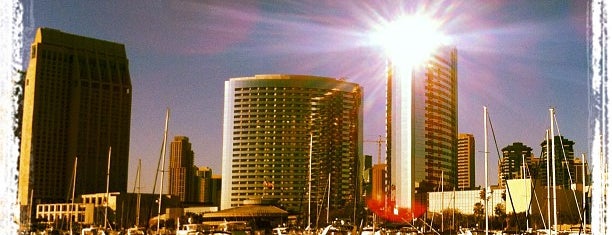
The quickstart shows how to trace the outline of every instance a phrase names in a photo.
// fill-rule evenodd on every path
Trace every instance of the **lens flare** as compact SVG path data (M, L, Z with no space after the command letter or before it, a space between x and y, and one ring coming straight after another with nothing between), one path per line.
M373 33L371 38L374 44L382 47L391 60L397 65L414 65L425 61L431 54L438 47L449 43L449 38L439 31L440 24L433 20L422 15L414 15L410 16L405 16L393 21L384 24Z
M367 206L370 211L374 213L381 218L389 221L396 222L408 222L423 215L427 208L423 205L417 202L413 202L413 208L407 208L397 207L394 201L390 200L386 202L383 200L376 200L372 198L367 200Z

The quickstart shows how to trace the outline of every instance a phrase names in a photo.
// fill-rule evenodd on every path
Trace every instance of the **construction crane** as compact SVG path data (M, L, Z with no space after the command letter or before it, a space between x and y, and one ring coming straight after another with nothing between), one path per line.
M362 142L366 142L377 143L378 145L378 156L377 163L379 164L381 163L382 151L382 144L386 142L386 140L380 135L379 135L377 140L365 140Z

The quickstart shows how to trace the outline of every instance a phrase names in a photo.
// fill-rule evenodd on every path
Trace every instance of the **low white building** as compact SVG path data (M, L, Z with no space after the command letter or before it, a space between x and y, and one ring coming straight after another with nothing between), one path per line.
M481 190L466 190L462 191L428 192L428 213L440 213L444 210L450 209L454 209L463 214L469 215L474 214L474 207L476 203L481 203L484 207L484 200L481 199L480 194ZM499 204L505 205L506 202L501 198L505 190L506 189L497 189L494 187L490 190L487 210L491 216L494 214L495 207Z
M66 223L70 221L75 222L81 224L92 224L94 220L94 204L78 203L56 203L54 204L41 204L37 205L36 210L36 218L46 221L48 223L53 223L61 221Z

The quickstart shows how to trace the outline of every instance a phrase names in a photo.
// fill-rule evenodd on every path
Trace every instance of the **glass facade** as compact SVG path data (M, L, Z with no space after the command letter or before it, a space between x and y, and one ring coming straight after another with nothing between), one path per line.
M353 207L359 195L361 185L362 123L362 88L356 84L330 78L299 75L256 75L255 77L235 78L226 81L224 119L221 210L241 205L245 199L266 197L279 200L279 204L289 211L306 211L308 199L308 175L312 171L311 194L312 209L330 193L330 209L338 208Z
M390 163L391 190L390 194L398 207L411 208L413 201L415 189L425 192L439 187L442 182L449 188L457 187L457 52L455 48L446 47L438 49L427 62L410 68L395 66L390 66L388 88L389 94L387 138Z

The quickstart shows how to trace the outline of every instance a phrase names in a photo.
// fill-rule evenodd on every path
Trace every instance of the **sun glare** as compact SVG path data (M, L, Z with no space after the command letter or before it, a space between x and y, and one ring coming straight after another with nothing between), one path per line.
M439 27L438 23L426 17L418 15L406 16L395 21L389 22L383 25L372 34L372 40L374 44L383 48L386 54L392 60L394 64L403 64L414 65L427 59L434 50L440 46L448 43L448 38L438 31Z

